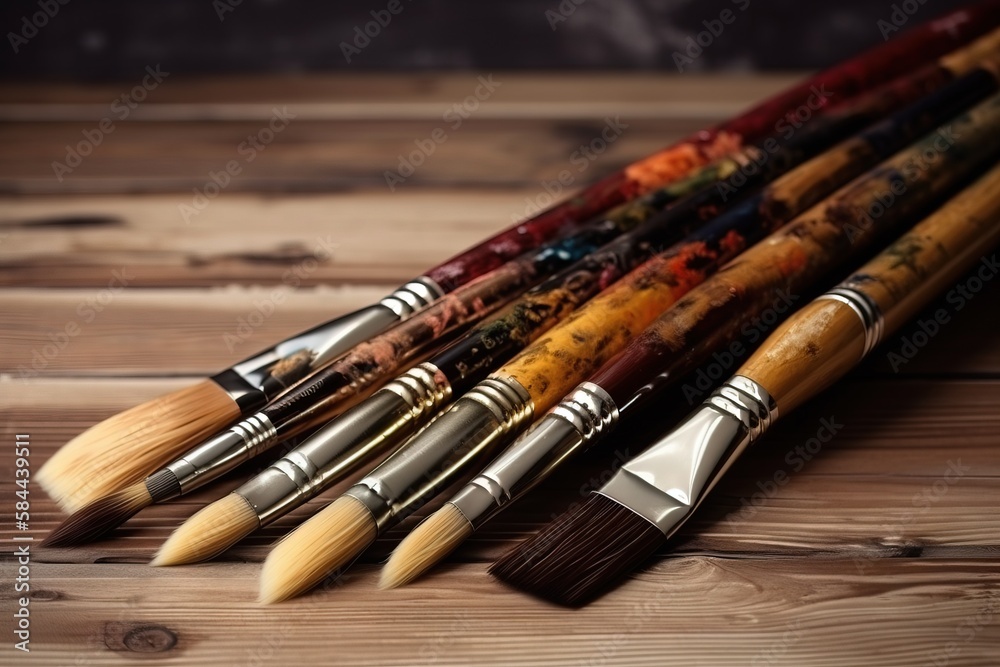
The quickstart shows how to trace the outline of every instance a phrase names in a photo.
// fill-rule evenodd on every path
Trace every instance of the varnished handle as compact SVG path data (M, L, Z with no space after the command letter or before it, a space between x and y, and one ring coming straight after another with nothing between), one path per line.
M890 246L835 289L804 307L776 330L738 372L762 385L776 401L780 413L786 414L848 372L884 336L892 333L921 310L936 294L948 288L1000 241L1000 168L999 164Z
M781 415L787 413L843 376L861 360L864 354L866 335L862 321L852 308L843 302L829 299L817 299L804 307L777 329L745 364L738 374L751 378L766 388L776 402Z

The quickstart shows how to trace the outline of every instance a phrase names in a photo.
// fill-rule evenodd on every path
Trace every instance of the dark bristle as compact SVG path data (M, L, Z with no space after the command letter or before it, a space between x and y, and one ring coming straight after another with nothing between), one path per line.
M579 607L594 599L646 560L665 540L665 536L655 525L626 507L602 495L592 493L577 511L565 514L501 557L491 566L489 573L505 583L525 592L564 606Z
M118 527L141 510L146 503L136 503L134 494L123 491L99 499L85 506L71 515L50 534L42 543L42 547L70 547L97 540Z
M147 478L144 483L153 503L157 503L180 495L182 490L179 482L175 474L170 469L164 469L155 473Z

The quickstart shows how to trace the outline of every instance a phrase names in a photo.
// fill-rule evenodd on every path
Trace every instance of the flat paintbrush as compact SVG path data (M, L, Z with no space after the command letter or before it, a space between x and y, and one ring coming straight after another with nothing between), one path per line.
M490 572L503 581L525 591L560 604L578 606L593 599L646 560L684 524L738 457L778 420L845 375L883 339L915 315L935 295L953 283L1000 241L1000 166L993 169L846 280L796 313L768 338L742 368L675 429L625 465L575 512L560 518L496 562Z
M267 558L261 577L261 600L276 601L305 591L330 572L349 562L380 533L402 520L464 474L471 464L502 445L530 422L533 409L542 401L556 401L550 391L570 390L578 373L600 365L680 295L700 283L723 259L737 255L747 238L738 233L715 243L687 243L650 261L585 306L469 392L346 493L281 541ZM859 232L855 244L817 235L831 248L810 261L785 261L768 255L773 238L757 246L755 270L770 280L786 271L802 283L817 279L824 260L832 263L861 250L873 231L913 216L915 207L925 206L951 189L997 149L998 100L994 99L953 122L962 133L948 154L933 165L906 176L907 193L874 224ZM934 139L920 142L871 175L852 184L781 238L794 245L812 237L817 226L829 236L847 222L855 207L868 206L895 181L887 171L924 152ZM820 165L819 180L803 190L798 178L779 208L781 212L793 211L823 186L852 171L842 145L807 164ZM897 134L905 135L927 121L926 114L916 113L888 121L876 135L847 143L853 160L865 164ZM746 232L752 238L776 222L773 211L755 215L759 224ZM733 215L742 205L714 219L701 233ZM535 381L523 384L515 378L515 371ZM726 315L735 315L732 305Z
M214 432L261 407L291 381L337 357L346 350L410 314L416 308L497 267L505 261L622 202L662 186L723 155L737 151L745 143L767 136L786 114L799 108L826 87L837 92L835 100L819 99L817 114L843 103L875 85L892 79L988 31L1000 15L1000 2L993 0L969 6L918 26L869 51L794 86L724 124L700 132L603 179L564 202L435 267L374 306L336 320L270 348L194 386L139 405L94 426L67 443L39 470L36 479L64 509L71 510L141 479Z
M245 530L252 530L251 513L276 517L335 482L346 470L363 464L370 456L401 441L456 394L461 394L484 378L492 365L505 361L595 293L703 219L733 203L752 186L763 183L842 136L944 82L950 74L972 58L951 55L951 69L934 66L891 83L822 118L786 141L785 150L774 149L775 139L745 151L759 160L740 174L742 188L706 186L651 222L648 218L707 177L705 173L620 206L603 221L599 219L571 237L516 260L462 288L370 342L359 345L341 359L297 384L277 401L200 446L144 481L81 509L50 536L48 545L67 545L100 536L151 503L162 502L191 491L277 443L330 419L440 341L442 336L523 288L526 281L592 252L599 241L644 224L603 251L583 259L517 303L506 313L465 338L441 357L408 373L368 403L325 429L272 466L248 497L249 507L236 515ZM696 253L721 246L728 252L746 245L746 237L762 230L754 204L738 207L736 215L709 227L705 235L694 235L685 246ZM968 102L972 95L985 95L983 80L973 80L923 104L924 117ZM212 530L204 535L236 540L242 531ZM984 52L983 41L996 50L996 36L966 47L972 53ZM215 526L214 511L197 519L195 527L207 520ZM226 501L221 507L226 511L245 506ZM713 166L715 176L733 169Z
M569 395L517 442L402 542L383 573L382 586L393 587L413 579L446 554L514 498L519 497L582 447L603 437L621 418L652 392L694 368L774 302L776 293L799 294L855 254L879 228L905 221L913 207L928 205L928 197L961 184L957 179L969 174L968 166L950 164L968 159L970 164L990 158L996 140L987 124L995 115L993 98L957 124L974 128L984 145L947 153L935 163L908 174L900 181L907 193L876 221L853 233L854 243L847 242L839 227L851 222L853 214L877 205L885 190L895 184L892 170L910 164L942 139L937 132L865 175L731 263L727 268L684 296L637 339L610 352L600 339L604 326L615 326L609 315L571 332L555 330L549 345L528 351L532 356L516 360L491 376L540 412L553 406L552 391ZM861 145L878 146L876 153L888 154L911 134L900 129L925 131L946 118L956 90L969 85L981 95L998 89L995 78L980 69L838 148L855 145L845 154L869 168L876 160L859 159ZM758 194L757 209L795 215L811 203L808 196L850 174L844 171L845 160L835 169L837 148L776 181ZM492 433L488 421L482 421L479 440L513 440L514 428L502 435ZM803 251L804 240L816 234L824 243ZM442 431L446 413L422 437ZM481 446L470 438L461 444L470 451ZM828 169L809 168L825 158ZM585 381L571 393L574 384Z
M677 378L695 369L713 350L722 349L753 318L770 305L768 298L782 290L796 295L803 284L803 276L777 274L768 277L783 282L742 283L729 279L730 273L725 271L681 300L678 306L664 314L660 321L588 378L457 494L406 537L393 554L383 572L382 585L389 588L409 582L453 550L483 524L554 471L567 458L607 436L621 419L656 397ZM950 99L957 104L996 92L998 62L996 53L982 59L982 67L896 116L922 119L929 124L936 116L929 111L937 105L939 123ZM760 209L784 208L784 202L795 198L794 191L810 188L810 179L793 172L760 194ZM868 137L875 144L890 149L900 120L882 123L883 137ZM810 269L834 270L839 250L816 260ZM804 268L797 257L797 241L786 243L790 267ZM805 233L810 223L801 221L778 234L787 237ZM884 181L881 171L869 175L869 183L877 186ZM881 205L864 201L857 204L859 210ZM757 255L766 263L767 252L756 248ZM728 291L741 295L738 300L725 296ZM834 204L830 204L829 216L837 216ZM739 261L747 267L750 260L745 255ZM713 312L707 305L716 303L718 312ZM933 134L927 146L939 139ZM909 158L918 157L911 149Z
M742 168L739 188L728 182L707 186L537 286L433 358L395 379L361 404L350 409L227 497L202 509L176 531L159 551L153 565L175 564L212 557L259 527L271 522L343 479L350 472L403 442L451 400L484 379L493 367L506 361L586 301L688 231L740 200L739 194L753 191L827 146L943 81L939 73L926 71L885 86L857 101L807 125L777 148L774 138L757 148L752 168L733 159L720 160L694 178L706 182ZM743 213L692 237L691 242L713 243L756 222L753 206L740 208ZM631 216L651 216L651 203L630 212Z

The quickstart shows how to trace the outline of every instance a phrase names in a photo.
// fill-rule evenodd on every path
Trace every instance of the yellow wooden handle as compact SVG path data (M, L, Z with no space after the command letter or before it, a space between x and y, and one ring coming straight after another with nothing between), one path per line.
M1000 168L999 164L894 243L845 281L842 286L857 294L879 311L883 319L882 336L890 334L915 315L937 294L953 285L958 278L1000 242ZM844 301L829 298L829 293L805 306L775 331L737 373L755 380L768 391L777 404L780 414L786 414L844 375L862 359L866 350L866 337L872 337L871 327L866 328L857 310Z

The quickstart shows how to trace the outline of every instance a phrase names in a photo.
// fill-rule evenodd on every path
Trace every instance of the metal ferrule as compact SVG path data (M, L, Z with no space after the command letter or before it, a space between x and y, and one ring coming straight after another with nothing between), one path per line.
M420 277L402 286L380 301L380 304L395 312L400 320L407 319L415 312L444 296L444 291L432 279L425 277Z
M414 367L385 386L369 398L332 421L260 474L236 490L253 506L263 526L325 490L377 454L391 448L413 433L452 399L452 389L445 376L433 364L425 363Z
M451 501L477 529L505 505L521 496L547 477L566 459L582 448L588 446L614 428L619 418L618 409L610 395L596 384L584 382L505 451L456 495Z
M272 423L262 412L243 420L226 431L209 439L181 458L166 466L176 477L183 494L214 480L243 462L255 456L277 442L277 433Z
M246 414L260 409L266 405L268 398L266 394L259 386L263 380L263 376L256 380L256 384L237 371L231 368L224 371L212 377L213 381L223 389L235 402L241 414Z
M833 300L844 304L851 308L859 318L863 326L865 334L865 342L863 356L867 356L881 341L884 331L884 317L877 303L866 293L848 280L820 296L816 300Z
M655 525L668 537L682 525L739 455L764 432L778 415L774 401L764 388L749 378L737 375L718 388L699 408L675 429L643 453L627 463L597 492L630 509Z
M229 391L228 385L240 385L231 376L227 381L225 376L234 374L250 388L256 389L262 386L272 367L280 361L304 350L312 351L311 369L317 369L342 356L353 347L371 338L398 322L409 317L413 312L443 296L443 290L429 278L420 277L399 288L380 302L329 321L299 335L281 342L273 347L243 361L212 378Z
M381 531L399 522L456 480L466 466L530 423L534 409L529 393L513 378L488 378L469 391L451 407L346 493L360 501L368 508Z

